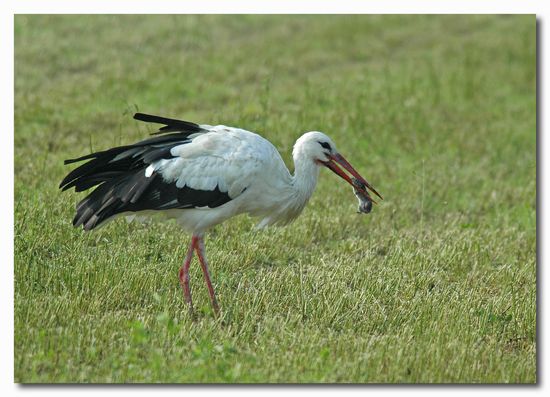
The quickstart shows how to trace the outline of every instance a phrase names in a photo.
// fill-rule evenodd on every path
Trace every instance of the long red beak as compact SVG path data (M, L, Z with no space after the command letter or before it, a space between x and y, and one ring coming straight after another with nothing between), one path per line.
M361 176L343 156L339 154L329 156L329 161L321 162L321 163L332 171L339 176L345 180L351 185L356 188L362 191L366 196L370 198L370 195L367 189L361 189L354 185L351 179L338 165L339 164L353 176L361 182L365 186L369 189L381 199L383 200L383 197ZM371 199L375 204L376 202L372 198Z

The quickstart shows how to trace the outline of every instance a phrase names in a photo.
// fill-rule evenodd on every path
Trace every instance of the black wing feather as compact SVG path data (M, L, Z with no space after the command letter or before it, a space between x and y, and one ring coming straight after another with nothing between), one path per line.
M141 121L155 123L160 124L164 124L165 126L160 128L158 132L153 134L161 134L170 132L181 131L186 131L201 132L202 128L198 125L191 122L157 116L147 114L139 113L134 114L134 119Z
M156 134L164 134L135 143L89 154L75 159L66 160L65 164L88 160L68 174L59 185L62 191L74 187L76 192L86 190L97 185L95 189L77 205L73 225L78 226L82 225L85 230L91 230L112 216L123 212L149 210L161 210L174 208L217 207L231 200L228 193L220 191L218 187L211 191L198 190L187 187L179 188L173 183L167 183L155 172L149 177L145 177L145 169L152 163L161 159L173 158L170 152L173 147L191 142L189 135L208 132L195 123L139 113L135 113L134 118L141 121L165 124Z

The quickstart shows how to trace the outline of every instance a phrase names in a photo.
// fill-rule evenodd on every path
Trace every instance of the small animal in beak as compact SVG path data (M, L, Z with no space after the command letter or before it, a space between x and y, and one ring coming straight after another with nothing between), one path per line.
M370 197L363 192L366 191L366 187L359 179L352 177L353 187L353 191L359 202L358 213L365 213L367 214L371 212L372 208L372 201Z

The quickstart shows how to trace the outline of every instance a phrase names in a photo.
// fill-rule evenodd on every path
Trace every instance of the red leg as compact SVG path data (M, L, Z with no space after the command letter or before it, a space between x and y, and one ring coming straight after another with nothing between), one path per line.
M195 243L195 247L204 276L208 289L210 297L211 302L216 315L219 315L219 307L210 278L208 267L208 263L206 259L204 242L202 236L199 236Z
M196 245L196 238L197 237L193 236L186 255L185 261L179 272L180 285L182 286L186 303L189 305L190 312L192 313L193 311L192 299L191 294L189 282L189 270L191 262L193 257L194 249Z

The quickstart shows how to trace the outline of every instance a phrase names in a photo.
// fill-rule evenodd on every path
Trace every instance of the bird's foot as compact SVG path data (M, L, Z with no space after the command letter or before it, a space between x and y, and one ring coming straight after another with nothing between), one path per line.
M189 316L193 321L197 320L198 316L194 309L192 305L188 305L188 310Z
M215 297L213 297L212 301L212 305L214 312L215 315L218 319L220 316L220 310L219 305Z

